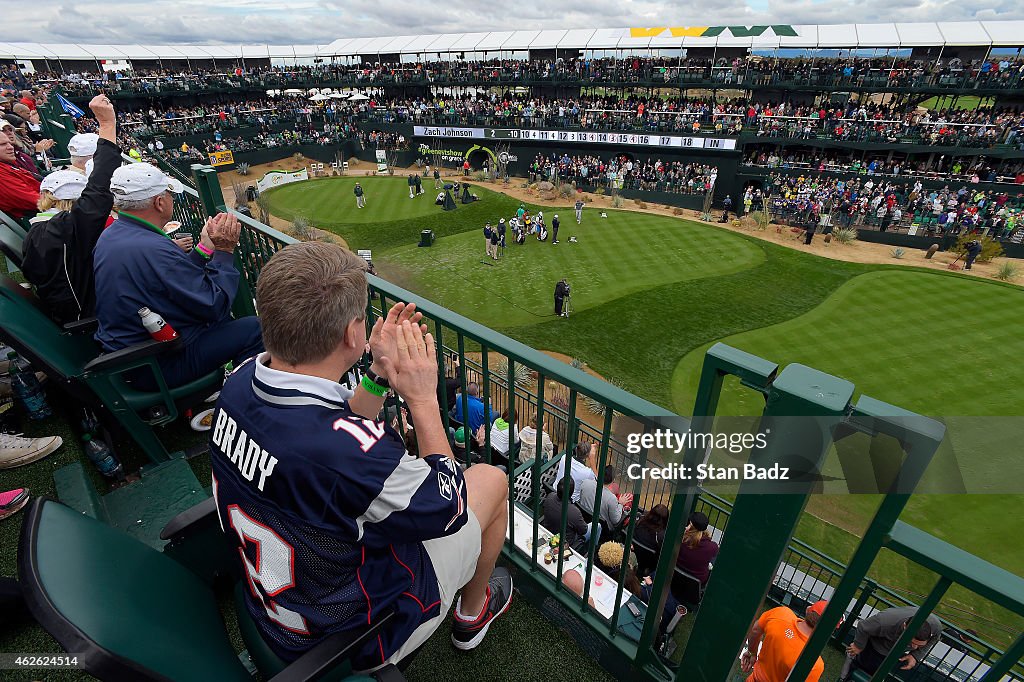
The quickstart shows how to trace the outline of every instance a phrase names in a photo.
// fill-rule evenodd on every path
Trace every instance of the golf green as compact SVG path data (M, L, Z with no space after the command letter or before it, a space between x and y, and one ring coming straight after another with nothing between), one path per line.
M302 216L312 221L315 225L383 223L410 219L434 213L441 209L433 204L436 193L424 187L424 193L410 200L406 179L383 181L373 178L332 177L287 184L268 191L265 195L270 199L274 214L286 219ZM363 187L366 207L362 209L357 209L354 188L357 182Z

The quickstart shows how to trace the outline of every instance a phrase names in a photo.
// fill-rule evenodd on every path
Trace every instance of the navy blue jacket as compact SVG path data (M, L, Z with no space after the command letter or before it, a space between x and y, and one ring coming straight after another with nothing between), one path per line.
M146 307L159 314L174 328L186 344L208 327L228 320L240 277L230 253L216 251L209 260L197 251L186 254L165 235L124 214L101 234L94 251L97 330L96 337L107 353L145 341L150 338L138 315L139 308Z

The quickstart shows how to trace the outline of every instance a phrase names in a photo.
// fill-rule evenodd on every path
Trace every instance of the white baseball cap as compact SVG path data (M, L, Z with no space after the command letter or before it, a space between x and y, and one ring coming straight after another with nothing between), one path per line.
M50 191L57 200L78 200L87 184L87 179L81 172L66 170L58 170L43 178L40 185L40 191Z
M98 142L98 135L94 133L77 134L71 138L67 145L69 153L73 156L90 157L95 154Z
M147 163L132 163L123 166L114 171L111 179L110 190L117 197L132 200L141 200L155 197L166 191L178 194L182 193L184 188L181 182L166 175L160 170Z

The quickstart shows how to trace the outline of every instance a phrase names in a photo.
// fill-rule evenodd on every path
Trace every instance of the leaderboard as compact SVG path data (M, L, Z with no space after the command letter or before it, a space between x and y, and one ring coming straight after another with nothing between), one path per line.
M634 133L617 133L590 131L573 131L526 129L468 128L462 128L439 126L414 126L414 136L465 139L510 140L575 143L575 144L601 144L719 150L736 150L736 139L693 136L680 136Z

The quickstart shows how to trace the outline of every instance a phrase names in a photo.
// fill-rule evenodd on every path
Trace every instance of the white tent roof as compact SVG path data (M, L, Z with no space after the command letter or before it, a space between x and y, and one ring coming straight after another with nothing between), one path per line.
M391 38L381 49L382 54L390 54L403 52L403 48L414 40L417 36L408 35Z
M941 22L937 24L944 37L946 45L960 46L969 45L991 45L991 38L980 22L971 21L967 22Z
M899 36L896 30L895 24L856 24L856 29L859 47L892 47L899 44Z
M544 30L539 33L529 45L530 49L552 49L556 48L561 40L568 31L566 30Z
M347 38L336 40L328 45L225 45L203 46L78 44L0 43L0 55L6 58L83 60L104 59L184 59L285 58L323 56L341 57L365 54L396 54L516 51L535 49L588 50L646 50L706 47L773 48L898 48L953 46L987 46L1010 47L1024 46L1024 21L968 21L948 22L815 25L795 25L783 27L776 35L774 27L765 28L760 35L744 35L755 32L753 27L680 27L675 29L642 28L560 29ZM708 28L718 35L701 35Z
M242 58L258 59L264 59L269 58L268 46L264 45L245 45L241 46Z
M464 33L451 47L451 49L459 52L476 51L478 44L489 34L486 32Z
M204 57L200 56L199 58L212 59L219 59L228 60L235 59L241 56L241 46L204 46L199 49L207 55Z
M844 25L823 25L818 27L818 32L817 47L828 48L857 47L858 43L858 37L856 26L852 24L846 24Z
M363 45L360 48L361 53L369 55L376 54L382 54L387 53L382 49L392 41L392 37L374 37L376 38L371 38Z
M895 23L897 32L900 38L900 47L936 46L944 44L944 38L937 25L933 23Z
M531 42L539 36L540 31L535 30L533 31L514 31L501 48L506 51L524 51L530 49Z
M403 52L407 54L412 54L425 53L433 42L437 40L440 36L436 34L417 36L408 44L403 48Z
M803 48L813 48L817 47L818 37L818 26L814 25L794 25L792 27L797 36L780 36L780 48L786 48L796 49Z
M497 51L501 50L503 45L514 33L510 31L502 32L491 32L479 42L475 50L480 51Z
M431 52L444 52L449 51L454 44L464 35L462 34L445 34L439 36L435 41L431 43L429 48Z
M180 49L172 46L161 45L147 46L147 48L156 58L165 59L177 59L186 60L189 56L201 58L206 58L202 48L189 46L181 46Z
M599 49L616 49L621 38L629 34L628 29L597 29L585 47L590 50Z
M1020 46L1024 39L1021 38L1024 34L1024 21L984 21L979 22L991 38L993 46Z

